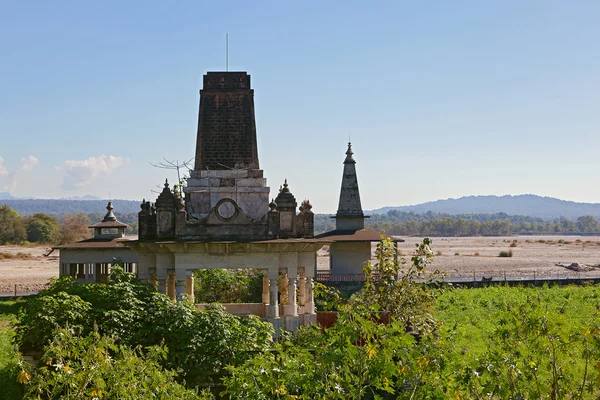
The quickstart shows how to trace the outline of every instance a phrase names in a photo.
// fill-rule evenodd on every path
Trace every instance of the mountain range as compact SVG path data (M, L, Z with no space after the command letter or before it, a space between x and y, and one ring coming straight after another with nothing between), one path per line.
M89 195L84 195L82 196L74 196L62 198L59 200L102 200L98 197ZM7 200L28 199L33 199L35 198L29 197L16 197L7 192L0 192L0 200Z
M518 215L536 217L550 220L562 217L574 220L583 215L591 215L600 220L600 203L581 203L534 195L526 194L527 195L483 196L470 196L440 200L415 205L386 207L364 212L368 214L384 214L392 210L396 210L421 214L429 212L451 214L489 214L504 213L510 215ZM53 215L69 213L91 213L104 212L107 201L88 196L60 199L34 199L16 198L5 192L0 194L0 205L6 204L23 216L39 212ZM124 213L136 213L140 211L140 201L124 200L113 200L115 212Z
M496 196L492 195L482 196L470 196L433 201L415 205L385 207L365 212L368 214L383 214L393 210L418 213L419 214L428 212L454 214L486 214L505 213L509 215L520 215L538 217L548 220L563 217L574 220L583 215L590 215L600 219L600 203L582 203L529 194L523 195L512 195Z

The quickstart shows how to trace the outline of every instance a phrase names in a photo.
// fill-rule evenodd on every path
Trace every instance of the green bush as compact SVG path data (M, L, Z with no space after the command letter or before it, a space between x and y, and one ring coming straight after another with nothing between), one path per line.
M25 352L39 352L56 336L57 328L68 329L74 337L83 337L95 332L115 339L117 344L133 347L141 345L145 348L160 344L164 345L170 350L161 361L163 366L181 372L181 377L192 387L202 384L213 384L219 381L227 366L241 364L258 352L271 348L273 331L271 323L262 322L256 317L240 318L223 311L213 309L200 312L192 303L185 301L172 302L167 296L157 293L151 286L141 283L133 274L125 273L122 268L116 267L111 270L107 284L77 284L69 277L59 279L36 297L30 299L17 325L17 342Z
M123 345L118 345L115 339L94 332L87 336L82 337L74 336L68 329L60 329L55 332L54 338L47 347L41 360L41 367L33 369L24 368L18 376L19 382L28 383L26 398L50 399L115 398L138 399L158 398L165 399L208 399L213 397L206 393L200 395L177 382L175 372L163 369L159 363L167 357L167 349L159 346L145 348L137 347L133 349Z
M196 277L194 292L196 303L258 303L262 301L262 272L259 270L231 270L209 269L195 271L195 279Z
M512 257L513 255L512 249L507 251L502 251L499 253L499 257Z

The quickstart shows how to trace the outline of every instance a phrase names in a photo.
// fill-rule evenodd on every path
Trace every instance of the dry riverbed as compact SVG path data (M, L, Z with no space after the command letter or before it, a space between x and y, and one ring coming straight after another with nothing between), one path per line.
M445 272L448 277L472 277L474 273L477 280L484 276L502 278L506 273L507 277L531 276L546 277L600 277L600 269L580 273L556 265L576 263L584 266L600 264L600 236L511 236L500 237L433 238L433 250L436 254L433 267ZM41 246L37 247L0 246L0 254L4 254L0 259L0 293L13 293L17 284L17 291L21 293L37 291L46 286L50 277L58 277L59 265L59 254L57 250L47 257L43 255L49 251L48 247ZM420 238L405 237L405 243L399 243L399 251L409 260ZM318 263L318 270L327 270L329 263L329 251L325 248L319 252ZM498 257L500 252L512 250L513 257Z
M503 278L505 274L509 277L548 277L564 278L569 277L600 277L600 269L579 273L558 265L576 263L586 266L600 264L600 236L510 236L508 237L433 237L434 264L432 268L438 269L450 277L472 277L474 273L477 280L483 277ZM405 243L399 243L399 250L409 262L415 249L415 244L420 242L422 238L404 237ZM319 252L318 269L323 270L328 269L329 258L327 248ZM498 257L501 251L512 251L512 257Z

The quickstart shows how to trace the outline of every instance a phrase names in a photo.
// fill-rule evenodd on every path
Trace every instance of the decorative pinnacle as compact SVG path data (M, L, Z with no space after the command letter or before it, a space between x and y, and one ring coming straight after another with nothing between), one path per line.
M270 211L272 212L276 210L277 206L274 199L272 199L270 204L269 205Z
M167 188L169 187L168 180L166 177L164 187Z
M107 213L104 218L103 221L103 222L112 221L116 221L116 218L112 210L114 209L113 205L111 201L109 201L107 206L106 209L107 209Z
M355 163L355 159L354 161L353 156L352 146L351 142L348 142L348 148L345 154L347 155L346 159L345 159L344 163Z

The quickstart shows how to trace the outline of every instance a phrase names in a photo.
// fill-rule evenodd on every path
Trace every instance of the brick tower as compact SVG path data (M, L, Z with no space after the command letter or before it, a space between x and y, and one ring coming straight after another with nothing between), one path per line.
M254 92L251 88L249 75L245 72L208 72L203 78L203 88L200 92L201 96L199 107L199 112L196 151L195 170L220 170L237 168L242 169L259 169L254 108Z
M245 72L208 72L203 78L203 88L200 92L200 99L196 148L195 168L187 182L185 204L186 211L193 218L197 220L208 217L212 209L219 203L218 211L224 223L238 206L246 216L255 221L265 220L269 209L269 189L259 165L254 107L254 92L251 88L249 75Z

